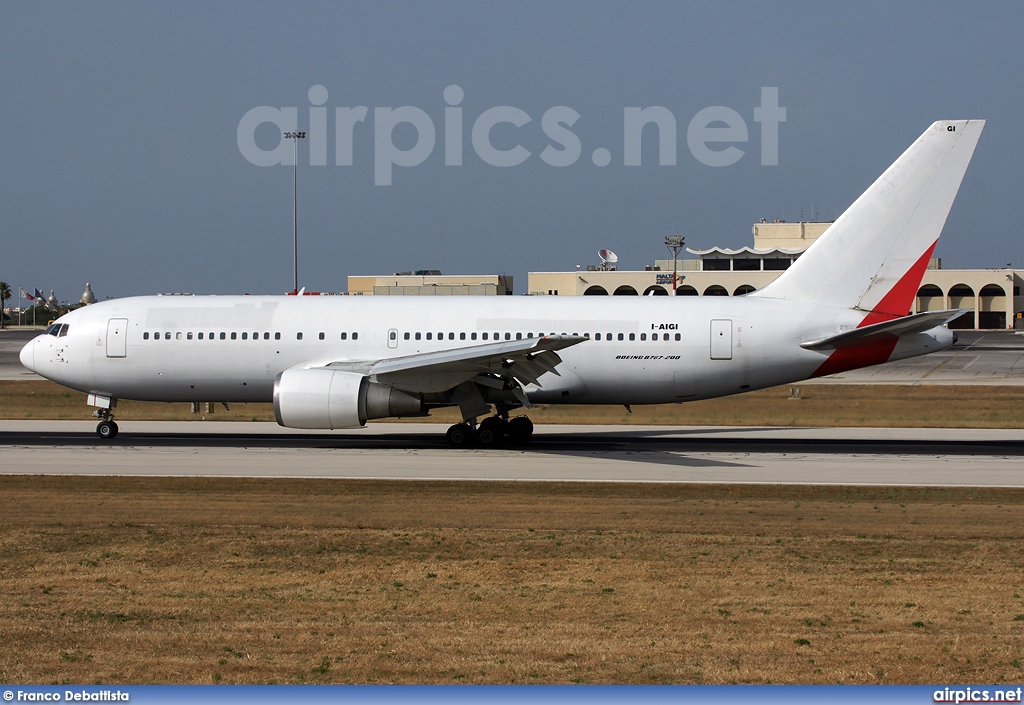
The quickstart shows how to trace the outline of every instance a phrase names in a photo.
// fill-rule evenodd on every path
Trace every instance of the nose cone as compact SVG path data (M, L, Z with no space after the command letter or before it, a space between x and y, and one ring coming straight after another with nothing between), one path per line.
M36 344L36 339L33 339L22 348L19 357L22 365L35 373L34 351Z

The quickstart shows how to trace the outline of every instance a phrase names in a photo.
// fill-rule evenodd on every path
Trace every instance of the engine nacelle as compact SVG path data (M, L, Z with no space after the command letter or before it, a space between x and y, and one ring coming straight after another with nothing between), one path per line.
M424 415L423 399L398 390L371 382L367 376L357 373L326 368L303 369L293 368L280 373L275 380L273 397L275 416L280 425L292 428L317 429L337 429L362 427L368 419Z

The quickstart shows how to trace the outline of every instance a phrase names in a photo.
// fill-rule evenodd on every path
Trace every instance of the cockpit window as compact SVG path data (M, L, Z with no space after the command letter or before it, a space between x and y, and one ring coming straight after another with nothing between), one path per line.
M57 336L61 327L61 324L52 324L45 329L44 334L50 335Z
M69 326L68 324L61 324L59 332L57 337L63 337L68 334Z

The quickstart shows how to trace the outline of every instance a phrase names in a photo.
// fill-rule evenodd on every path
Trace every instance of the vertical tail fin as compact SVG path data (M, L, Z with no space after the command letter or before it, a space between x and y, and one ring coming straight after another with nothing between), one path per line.
M936 121L807 249L781 277L763 289L749 295L824 303L868 312L863 325L906 315L910 310L926 268L984 126L984 120Z

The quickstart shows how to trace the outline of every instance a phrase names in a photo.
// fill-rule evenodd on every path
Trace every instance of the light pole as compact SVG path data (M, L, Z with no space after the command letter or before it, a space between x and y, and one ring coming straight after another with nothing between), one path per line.
M284 138L293 140L293 265L293 293L297 294L298 290L297 261L297 141L306 137L306 132L291 131L284 133Z
M683 236L676 235L665 237L665 244L672 255L673 263L673 270L672 291L671 295L676 296L677 280L677 259L678 253L684 246L685 239Z

